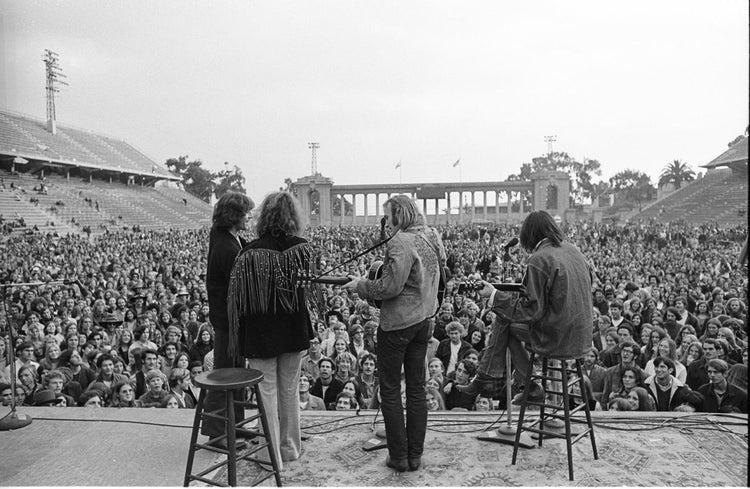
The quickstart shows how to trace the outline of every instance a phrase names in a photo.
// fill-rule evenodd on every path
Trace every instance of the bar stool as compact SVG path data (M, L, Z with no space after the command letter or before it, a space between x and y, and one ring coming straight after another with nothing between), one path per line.
M512 466L516 463L520 439L522 431L530 431L538 434L538 446L541 447L544 437L565 439L566 443L569 474L569 480L574 481L572 455L572 445L587 435L590 437L594 459L598 458L593 426L588 399L588 394L586 389L581 366L581 360L577 358L573 370L578 378L569 382L566 359L553 359L539 355L542 359L542 374L533 374L533 367L536 353L530 349L530 367L526 377L525 386L530 386L534 380L541 379L545 397L541 403L528 400L529 393L531 389L525 388L522 395L520 412L512 459ZM581 410L585 411L587 428L575 436L571 435L571 422L584 423L580 419L571 418L571 415ZM523 425L525 412L528 405L536 405L540 407L539 419L527 426ZM549 418L564 421L564 434L557 431L545 430L545 421ZM555 404L548 404L546 400L546 394L555 394L562 397L562 407ZM546 383L560 380L561 391L548 389ZM569 388L577 383L579 385L581 394L575 394L569 393ZM581 404L570 410L570 400L580 398ZM549 375L549 371L560 372L560 377ZM552 364L553 360L559 360L560 366ZM546 408L552 411L545 412ZM563 414L558 413L562 410ZM538 424L539 428L534 427Z
M209 473L225 465L228 465L228 486L237 486L236 469L238 459L260 462L253 454L267 447L270 455L272 470L257 481L255 486L274 475L277 487L281 487L280 472L273 447L265 411L259 389L259 384L263 379L263 373L257 370L242 368L222 368L199 374L193 382L202 389L196 408L183 487L187 487L193 479L212 485L223 485L204 476ZM221 419L226 422L226 434L208 440L206 444L196 443L202 420L207 418ZM202 449L227 455L226 459L196 474L192 474L195 452ZM236 430L240 428L264 441L255 445L245 454L238 458L236 446ZM226 395L225 407L209 412L204 412L204 403L207 391L223 391ZM258 413L239 421L235 419L235 404L253 408L257 407ZM256 404L247 403L244 399L235 399L234 393L235 389L242 389L251 387L255 395ZM245 428L244 425L260 418L262 430ZM227 450L211 446L210 444L224 439L227 443Z

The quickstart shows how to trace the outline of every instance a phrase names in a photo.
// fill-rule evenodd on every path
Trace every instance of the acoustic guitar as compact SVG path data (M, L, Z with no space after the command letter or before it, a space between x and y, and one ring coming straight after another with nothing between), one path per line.
M317 277L312 277L305 273L298 273L298 282L305 283L314 283L338 285L342 285L347 283L351 280L347 277L329 277L325 276ZM373 281L382 277L384 263L380 260L376 260L369 266L367 279ZM437 296L439 308L443 301L446 285L444 272L441 271L438 291ZM382 304L382 300L376 299L366 299L369 305L380 309Z

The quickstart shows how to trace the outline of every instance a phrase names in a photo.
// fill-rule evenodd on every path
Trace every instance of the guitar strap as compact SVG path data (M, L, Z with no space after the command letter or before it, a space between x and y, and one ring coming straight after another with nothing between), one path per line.
M435 254L438 266L440 277L440 281L444 288L447 283L447 279L445 271L439 251L430 241L421 234L417 235L426 243ZM438 294L438 303L437 308L435 312L432 317L436 316L440 308L444 293L444 289L441 291L439 287ZM436 233L432 228L428 228L432 233Z
M352 262L362 256L384 245L394 237L395 233L384 240L375 244L369 248L347 260L336 266L326 271L315 277L315 279L318 279L328 275L335 271Z

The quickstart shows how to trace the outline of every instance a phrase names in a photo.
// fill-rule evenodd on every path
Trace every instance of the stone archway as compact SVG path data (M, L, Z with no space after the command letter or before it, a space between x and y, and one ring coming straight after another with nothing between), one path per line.
M559 207L559 199L558 201L559 193L558 188L556 184L551 183L545 188L546 197L545 210L557 210Z

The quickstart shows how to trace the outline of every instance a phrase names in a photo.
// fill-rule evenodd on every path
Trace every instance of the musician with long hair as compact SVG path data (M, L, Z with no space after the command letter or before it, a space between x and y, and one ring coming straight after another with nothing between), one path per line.
M238 234L247 228L248 213L254 208L254 203L246 195L236 192L226 192L215 204L213 215L213 223L209 238L209 244L206 283L209 305L210 322L214 330L214 368L242 367L242 361L234 352L230 352L228 348L230 342L229 321L227 311L227 294L232 266L236 256L248 242ZM215 438L225 433L225 424L217 419L210 418L205 420L202 426L202 434ZM205 400L205 411L212 411L225 406L225 394L218 391L208 391ZM236 419L244 419L244 409L238 405L235 410ZM226 448L226 441L214 442L221 448Z
M302 452L299 395L298 391L302 352L308 349L314 333L307 305L306 289L299 286L295 279L299 271L311 271L312 246L301 235L303 228L302 216L298 201L290 192L281 191L268 194L261 204L256 219L256 232L258 237L242 249L233 266L228 293L228 308L230 329L229 350L248 359L249 367L261 371L264 377L259 386L266 413L276 459L281 469L283 462L297 460ZM258 458L271 462L261 453Z
M498 315L489 343L479 364L477 377L467 386L460 386L459 390L475 395L484 392L492 394L502 389L508 347L519 381L523 382L530 366L529 358L522 342L529 343L537 353L551 358L566 359L582 357L592 343L593 306L592 295L592 269L589 262L574 244L566 241L563 233L547 211L533 211L523 222L519 237L520 243L530 254L523 281L524 291L520 293L498 291L487 281L479 294L489 299L488 305ZM528 386L530 399L538 402L543 400L543 391L538 384Z
M438 233L425 225L424 217L415 201L406 195L398 195L390 198L383 205L386 226L393 232L392 238L387 242L381 277L372 279L361 279L350 276L351 281L343 287L350 292L357 292L360 298L381 300L380 324L377 332L379 385L389 455L385 461L388 466L400 472L418 469L421 463L427 422L427 409L425 395L425 360L428 340L431 336L430 318L437 311L440 268L445 262L445 251ZM406 421L404 417L401 396L401 378L402 366L405 375L406 391Z

